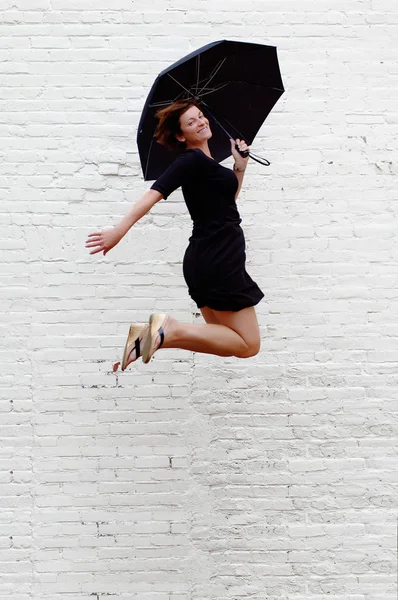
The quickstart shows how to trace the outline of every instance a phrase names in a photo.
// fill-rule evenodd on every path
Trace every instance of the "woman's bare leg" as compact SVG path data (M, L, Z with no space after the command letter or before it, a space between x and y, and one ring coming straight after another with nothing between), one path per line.
M178 348L198 352L212 354L225 357L234 356L245 358L256 355L260 348L260 334L255 310L253 306L237 311L216 311L205 306L202 312L207 324L199 324L181 323L169 316L164 328L165 338L162 348ZM160 342L159 335L155 346Z

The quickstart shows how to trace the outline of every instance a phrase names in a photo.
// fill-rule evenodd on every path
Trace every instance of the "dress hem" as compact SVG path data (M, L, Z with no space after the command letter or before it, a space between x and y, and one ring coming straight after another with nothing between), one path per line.
M207 307L213 310L222 311L227 311L238 312L243 309L248 307L257 305L265 296L263 293L258 299L251 299L246 303L239 304L239 309L236 304L232 304L228 307L225 306L225 302L223 302L222 307L219 305L216 306L211 300L208 302L204 301L202 302L198 302L193 298L192 298L196 304L199 309L205 307Z

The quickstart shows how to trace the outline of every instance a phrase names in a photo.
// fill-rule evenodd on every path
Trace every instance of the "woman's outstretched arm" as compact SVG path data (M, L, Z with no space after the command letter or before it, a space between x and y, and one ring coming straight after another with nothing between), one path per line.
M118 243L136 222L149 212L153 205L163 198L162 194L156 190L148 189L142 196L131 208L117 225L113 228L102 231L89 234L85 244L87 249L91 249L90 254L101 252L105 255Z

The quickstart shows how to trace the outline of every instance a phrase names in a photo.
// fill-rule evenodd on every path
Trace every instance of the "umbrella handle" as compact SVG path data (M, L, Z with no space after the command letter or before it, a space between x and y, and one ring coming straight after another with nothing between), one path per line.
M256 155L254 155L251 153L249 153L250 158L257 162L258 163L265 166L269 166L271 164L268 160Z
M258 163L269 167L270 163L268 160L253 154L246 150L242 151L240 151L238 146L236 143L235 148L239 153L242 157L246 158L248 156Z

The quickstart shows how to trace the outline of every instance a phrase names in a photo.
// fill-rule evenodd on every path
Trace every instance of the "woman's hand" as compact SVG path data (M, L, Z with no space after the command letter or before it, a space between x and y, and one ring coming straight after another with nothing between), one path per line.
M118 229L114 227L111 229L105 230L101 232L92 233L88 235L88 239L86 241L86 248L93 248L90 252L90 254L94 254L102 251L104 256L120 241L123 236L118 230Z
M246 168L249 159L249 155L245 158L241 156L237 150L236 151L235 144L239 145L238 146L240 151L250 150L245 141L238 138L234 140L230 138L231 148L231 152L235 160L235 163L237 167L244 169Z

